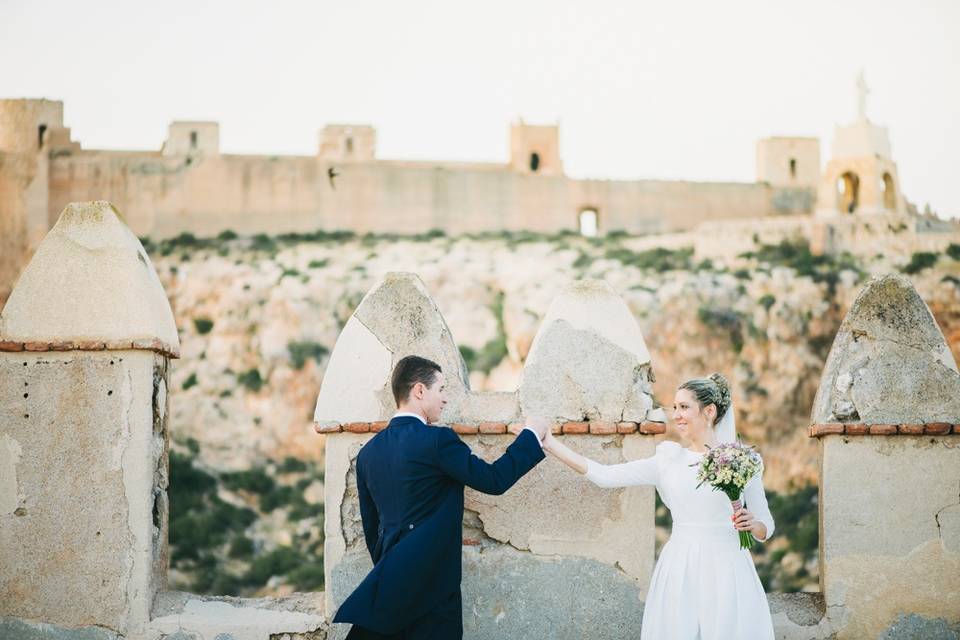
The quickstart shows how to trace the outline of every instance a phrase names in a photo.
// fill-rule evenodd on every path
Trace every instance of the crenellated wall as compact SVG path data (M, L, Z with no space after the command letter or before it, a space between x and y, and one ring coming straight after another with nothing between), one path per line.
M551 304L531 347L519 389L511 393L474 393L450 330L418 276L391 273L368 293L347 323L335 347L317 403L315 427L326 437L325 592L253 599L196 596L167 590L167 390L169 359L179 354L179 342L167 299L143 247L109 202L69 205L41 244L0 316L0 638L311 640L344 637L346 627L328 624L332 613L370 566L361 536L354 467L356 453L395 411L386 384L397 359L414 352L436 359L447 373L451 400L443 418L482 458L493 459L503 452L525 415L547 415L570 446L600 461L615 462L650 456L666 416L652 404L652 364L643 337L621 298L604 282L575 281ZM928 309L906 278L889 276L868 282L850 311L830 352L812 416L810 434L821 442L820 544L821 594L768 594L778 639L861 638L956 638L960 628L960 373ZM462 533L466 638L619 638L637 636L654 556L653 489L600 490L548 458L504 496L494 498L469 491Z
M840 328L829 355L813 409L811 435L821 440L820 516L821 586L839 638L910 637L949 638L960 632L960 424L960 374L952 354L929 309L905 277L892 275L873 279L861 291Z
M532 345L517 393L471 393L463 360L437 307L415 274L389 274L368 293L349 320L335 346L319 396L315 417L318 430L326 434L325 559L328 611L334 611L370 568L357 505L355 461L360 448L397 411L390 390L390 375L397 360L413 353L436 360L446 372L448 403L441 421L457 431L482 459L492 460L502 454L526 415L546 416L555 421L561 438L593 458L612 464L654 454L653 434L664 432L663 411L653 407L650 360L642 335L625 303L605 282L575 282L553 302ZM641 487L609 491L592 486L562 466L545 461L504 495L495 498L467 489L463 535L465 632L471 638L534 637L578 637L588 629L592 638L620 638L639 628L643 602L654 562L653 489ZM347 628L338 624L329 637L342 638ZM581 598L581 593L604 593L604 598Z

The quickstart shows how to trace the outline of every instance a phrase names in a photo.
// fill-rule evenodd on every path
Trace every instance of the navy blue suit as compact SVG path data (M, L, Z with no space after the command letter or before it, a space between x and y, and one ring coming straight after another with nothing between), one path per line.
M535 434L525 429L492 465L478 458L451 428L430 426L411 416L394 417L389 426L364 445L357 458L357 483L365 541L375 567L340 607L333 622L351 623L373 633L408 638L425 637L441 639L462 637L462 616L460 594L462 567L462 527L465 485L486 494L501 495L545 457Z

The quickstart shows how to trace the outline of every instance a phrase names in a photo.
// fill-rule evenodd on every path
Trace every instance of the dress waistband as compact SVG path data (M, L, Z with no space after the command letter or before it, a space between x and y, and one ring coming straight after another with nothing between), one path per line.
M670 540L716 543L721 542L734 542L739 543L738 532L733 526L732 522L711 522L707 523L673 523Z

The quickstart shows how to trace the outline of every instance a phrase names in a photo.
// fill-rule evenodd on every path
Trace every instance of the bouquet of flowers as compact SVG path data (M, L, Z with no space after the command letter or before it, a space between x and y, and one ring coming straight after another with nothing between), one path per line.
M736 442L721 444L708 450L699 464L697 476L698 488L707 482L714 490L721 491L728 497L735 512L743 506L741 499L744 489L748 483L762 469L762 462L759 454L751 447ZM739 531L740 549L750 549L754 544L752 535L747 531Z

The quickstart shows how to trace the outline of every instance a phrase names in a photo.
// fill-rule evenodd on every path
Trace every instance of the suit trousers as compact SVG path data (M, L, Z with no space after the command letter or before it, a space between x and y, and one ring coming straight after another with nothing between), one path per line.
M351 629L347 636L347 640L462 640L463 633L462 616L462 594L458 591L434 610L415 621L411 626L395 634L380 634L355 625Z

